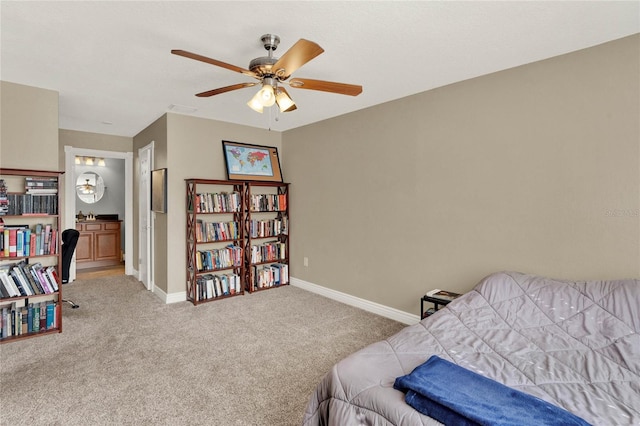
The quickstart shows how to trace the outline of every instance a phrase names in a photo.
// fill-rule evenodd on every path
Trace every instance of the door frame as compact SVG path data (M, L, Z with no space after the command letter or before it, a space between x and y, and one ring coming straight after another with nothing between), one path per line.
M150 207L151 181L151 172L154 167L154 152L155 144L152 140L151 142L138 150L138 173L141 173L140 159L146 156L148 161L149 173L147 181L147 188L144 188L140 185L138 189L139 224L138 229L138 267L141 269L138 271L139 279L142 275L142 268L144 265L147 282L142 282L148 290L153 292L155 288L153 269L154 261L153 244L155 216ZM140 262L141 258L140 254L144 246L146 249L146 264L141 266ZM140 208L142 197L147 197L146 204L148 208L144 211ZM146 222L147 226L146 238L143 238L143 230L142 223ZM138 183L143 182L138 175ZM146 221L142 220L146 217Z
M86 156L106 158L121 159L125 160L125 216L124 220L125 230L125 275L133 275L133 202L133 152L108 151L80 148L64 145L65 159L65 177L64 224L64 229L75 229L76 225L75 221L76 217L75 185L76 181L75 170L75 156ZM73 255L68 282L72 282L76 276L76 269L75 254Z

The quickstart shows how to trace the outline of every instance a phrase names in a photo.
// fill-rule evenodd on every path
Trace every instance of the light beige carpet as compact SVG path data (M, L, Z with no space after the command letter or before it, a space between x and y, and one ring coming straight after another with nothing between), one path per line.
M196 306L187 302L165 305L132 277L121 276L79 281L63 286L64 296L80 304L80 309L63 306L63 333L0 345L0 425L109 425L131 424L156 425L299 425L310 395L321 378L337 360L368 344L387 337L403 328L402 324L337 302L292 286L287 286Z

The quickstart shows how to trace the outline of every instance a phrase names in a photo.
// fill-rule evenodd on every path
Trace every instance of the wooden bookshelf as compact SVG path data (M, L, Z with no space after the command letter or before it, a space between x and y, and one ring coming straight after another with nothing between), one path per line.
M62 285L60 281L62 257L61 248L61 230L59 185L62 172L21 169L13 169L1 168L0 173L0 185L5 187L7 196L0 190L0 209L2 248L0 252L0 283L3 292L0 298L0 343L12 342L42 335L62 332Z
M187 211L186 236L186 256L187 299L195 305L202 303L244 294L244 266L243 241L244 237L242 225L244 184L240 182L200 179L187 179L186 207Z
M187 299L196 305L201 303L235 296L289 284L289 230L288 183L195 179L186 179L186 186L186 261ZM225 276L231 281L231 275L238 287L223 283L216 280ZM209 261L207 259L234 259L232 263Z
M250 293L289 284L289 183L253 182L247 182L245 188L246 207L244 215L246 290Z

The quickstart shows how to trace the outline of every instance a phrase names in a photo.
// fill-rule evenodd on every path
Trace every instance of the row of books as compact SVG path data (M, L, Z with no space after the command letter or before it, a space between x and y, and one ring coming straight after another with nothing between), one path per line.
M253 238L270 237L288 233L288 220L285 216L283 219L263 220L250 220L250 237Z
M269 265L253 266L252 283L254 289L259 289L288 284L289 282L289 273L287 264L279 263Z
M58 179L54 177L25 177L25 189L27 194L58 194Z
M241 194L237 192L232 192L230 193L197 193L195 199L195 211L198 213L221 213L225 212L229 213L236 212L240 212L241 208Z
M241 247L229 245L224 248L196 252L196 267L198 272L223 269L242 266L243 257L243 251Z
M5 215L7 215L9 210L9 205L7 195L7 188L6 183L4 179L0 179L0 216Z
M58 198L57 194L27 194L7 193L7 200L8 203L6 213L8 215L40 215L44 214L53 215L58 215Z
M24 297L56 293L59 289L59 281L56 268L53 266L44 266L40 263L28 264L24 261L18 263L0 266L0 298Z
M286 250L286 243L276 241L268 242L258 245L251 245L251 263L258 263L275 261L280 260L285 260L287 255Z
M252 194L250 198L250 210L253 212L262 212L281 211L285 211L287 208L286 200L287 198L285 194Z
M196 300L204 300L224 296L237 294L241 292L241 277L236 274L226 274L220 275L206 274L197 277L196 282Z
M230 222L205 222L197 219L196 224L196 242L209 242L231 240L235 240L239 239L239 230L240 230L238 222L234 221Z
M8 306L2 307L0 318L0 339L36 332L58 328L57 322L60 305L53 301L47 301L36 303L30 303L26 306L17 306L15 302Z
M59 234L57 230L53 228L51 224L37 224L31 228L27 225L5 225L0 222L0 258L21 257L41 255L54 255L58 253L58 240Z

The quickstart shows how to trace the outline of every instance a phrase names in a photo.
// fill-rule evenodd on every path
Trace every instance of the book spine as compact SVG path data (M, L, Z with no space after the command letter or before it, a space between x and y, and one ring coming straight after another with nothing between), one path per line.
M55 292L59 290L57 273L55 267L51 266L47 267L46 271L52 288Z
M46 330L47 316L46 304L42 301L40 304L39 312L40 310L39 326L39 330Z
M33 332L33 322L34 308L33 303L31 303L28 305L28 309L27 313L28 317L27 323L28 321L28 332Z
M21 334L26 334L29 332L28 321L29 317L28 316L28 308L26 307L22 307L21 310L21 326L22 324Z
M10 229L9 232L9 257L16 257L17 255L17 230L15 229Z
M9 257L10 255L10 233L8 229L5 229L4 232L4 257Z
M46 329L51 329L54 327L55 309L54 303L52 301L48 301L46 305Z
M34 305L32 317L32 331L37 333L40 329L40 305L39 303L35 303Z

